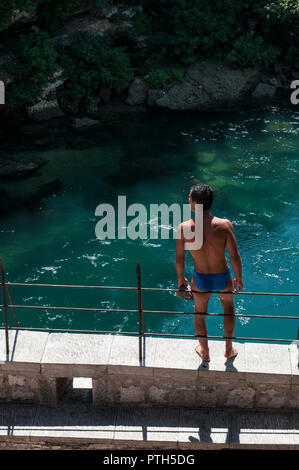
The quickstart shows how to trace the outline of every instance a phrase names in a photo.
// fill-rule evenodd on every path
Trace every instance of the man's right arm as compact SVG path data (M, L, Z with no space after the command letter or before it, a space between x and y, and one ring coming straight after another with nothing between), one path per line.
M242 290L243 286L242 273L242 262L235 237L232 223L228 220L226 221L227 231L226 240L226 244L229 254L231 262L232 268L235 274L234 284L234 288L236 289L236 293ZM237 288L238 285L238 290Z

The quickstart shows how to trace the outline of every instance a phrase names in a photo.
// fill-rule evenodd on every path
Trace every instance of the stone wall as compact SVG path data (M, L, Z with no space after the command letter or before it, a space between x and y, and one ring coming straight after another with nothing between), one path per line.
M167 406L200 407L222 407L299 409L299 385L289 384L265 383L261 382L254 377L245 379L238 375L234 380L220 372L215 374L202 375L197 378L193 378L165 376L150 376L119 374L108 374L93 380L93 404L98 405L124 404L148 406L159 405Z
M292 410L299 410L299 387L298 350L296 344L284 345L261 343L243 343L235 344L240 354L233 360L226 360L223 355L224 349L223 341L210 341L211 363L203 363L195 352L196 340L148 337L143 340L144 357L143 364L139 363L139 337L116 335L27 332L9 332L14 345L9 357L5 359L4 340L4 332L1 331L2 336L0 356L0 401L25 401L39 403L57 403L73 377L92 377L92 399L94 405L174 406L197 408L207 408L225 407L255 409L264 408Z
M14 375L10 373L0 373L0 401L11 402L22 402L48 404L57 404L71 380L70 378L55 378L43 377L38 374L29 374L26 371L21 374L27 373L27 375Z

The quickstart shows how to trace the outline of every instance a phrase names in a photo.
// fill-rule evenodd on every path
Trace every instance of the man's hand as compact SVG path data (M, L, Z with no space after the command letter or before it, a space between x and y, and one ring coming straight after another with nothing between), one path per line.
M234 285L235 293L236 293L240 292L243 288L243 283L242 279L235 278L234 281ZM238 285L238 290L237 288Z
M188 279L184 277L185 278L178 279L178 288L181 288L183 286L187 287L189 284Z

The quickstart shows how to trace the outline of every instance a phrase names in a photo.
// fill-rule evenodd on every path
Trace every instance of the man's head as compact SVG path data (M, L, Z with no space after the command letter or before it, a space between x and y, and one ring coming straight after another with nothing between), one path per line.
M190 190L189 197L189 202L191 206L191 209L194 210L195 208L196 203L203 204L203 209L204 211L208 211L211 207L213 202L213 189L209 186L208 185L199 183L200 184L193 185Z

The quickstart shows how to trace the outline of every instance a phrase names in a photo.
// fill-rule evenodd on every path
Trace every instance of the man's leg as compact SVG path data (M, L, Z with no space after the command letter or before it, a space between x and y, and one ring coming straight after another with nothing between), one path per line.
M233 337L235 328L235 315L234 298L234 294L223 294L225 295L218 294L223 308L224 318L223 320L224 326L225 337ZM233 347L232 343L232 339L226 339L226 347L224 357L230 358L235 357L239 352ZM228 291L233 291L233 282L231 277L229 282L226 288L223 292Z
M207 334L206 319L206 315L200 314L196 314L194 317L194 322L195 334L198 335L199 345L195 349L202 359L202 360L207 362L210 361ZM208 304L211 294L197 294L193 291L195 290L199 291L192 278L191 289L192 287L195 308L195 312L202 312L206 313L208 308ZM202 336L206 336L206 338L200 337Z

